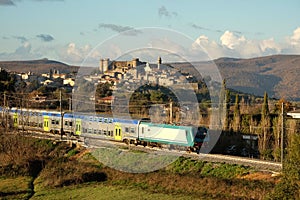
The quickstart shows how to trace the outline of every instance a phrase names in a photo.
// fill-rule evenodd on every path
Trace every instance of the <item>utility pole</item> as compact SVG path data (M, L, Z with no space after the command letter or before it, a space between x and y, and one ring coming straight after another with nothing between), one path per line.
M61 141L63 137L63 120L62 105L62 92L60 89L60 110L61 120L60 127Z
M282 102L281 109L281 165L283 169L284 152L284 102Z
M71 113L72 109L72 100L70 96L69 101L69 110Z
M173 103L174 102L170 101L170 121L169 119L171 125L173 122Z
M4 98L3 113L3 120L6 120L4 122L5 128L5 132L7 132L7 121L6 106L6 92L4 92Z

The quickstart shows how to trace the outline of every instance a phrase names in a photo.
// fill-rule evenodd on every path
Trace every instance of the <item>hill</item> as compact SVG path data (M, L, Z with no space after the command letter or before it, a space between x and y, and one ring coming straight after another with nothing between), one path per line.
M215 63L218 67L222 76L226 81L228 87L242 92L262 96L266 90L270 98L284 98L288 100L300 100L300 81L298 81L300 74L300 55L271 55L273 56L260 57L247 59L227 58L221 58L207 62L199 62L193 63L193 65L201 68L201 70L210 70L211 65ZM40 60L24 61L0 61L0 67L11 71L22 72L26 72L30 71L34 73L48 73L51 68L54 68L63 73L70 73L75 72L80 68L77 66L72 66L56 61L45 59ZM176 68L194 75L198 73L192 66L190 63L168 63Z
M41 59L39 60L19 61L1 61L0 63L0 67L8 70L20 73L23 72L28 72L30 71L37 74L48 73L50 69L56 69L60 71L62 73L68 73L77 72L77 71L79 67L77 66L71 66L61 62L45 59Z
M248 59L226 58L221 58L208 62L199 62L193 63L193 65L201 68L201 70L208 70L214 62L217 65L222 76L226 81L228 87L242 92L256 95L263 96L264 92L268 92L269 97L278 98L284 98L288 100L300 100L300 83L299 79L300 75L300 55L271 55L273 56L260 57ZM172 65L177 68L193 73L191 64L185 63L173 63Z

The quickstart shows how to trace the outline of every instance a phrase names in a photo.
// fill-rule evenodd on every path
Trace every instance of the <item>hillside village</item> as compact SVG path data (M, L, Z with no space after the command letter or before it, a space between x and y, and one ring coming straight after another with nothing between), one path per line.
M99 63L99 69L92 71L95 73L84 75L82 78L86 81L94 85L107 83L112 84L110 88L112 91L117 89L117 87L126 87L127 90L133 90L138 85L140 86L150 84L154 85L178 87L185 88L188 82L196 90L198 90L198 85L193 76L187 73L181 73L172 67L173 66L163 64L161 58L159 57L156 63L150 64L147 62L143 62L136 58L135 58L130 61L112 61L109 59L101 59ZM62 73L56 69L50 69L48 73L37 74L30 71L26 73L25 72L21 73L10 71L10 73L15 75L16 79L17 85L23 82L27 85L35 85L37 89L43 86L49 88L63 89L71 94L76 83L76 74L66 73ZM98 99L100 102L111 103L112 97L103 96L103 99ZM42 100L40 99L46 100L46 97L40 96L43 94L37 94L32 98ZM93 100L96 97L89 97Z

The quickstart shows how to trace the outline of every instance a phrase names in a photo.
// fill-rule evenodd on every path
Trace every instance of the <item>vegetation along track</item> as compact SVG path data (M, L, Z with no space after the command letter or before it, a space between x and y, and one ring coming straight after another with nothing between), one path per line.
M154 147L154 148L139 146L132 145L128 146L127 144L118 142L110 141L106 140L105 143L108 146L128 147L132 150L137 150L147 152L153 151L160 152L165 154L169 154L187 157L189 157L193 159L197 159L209 162L219 162L231 164L236 164L253 167L258 170L265 170L273 172L280 172L282 168L281 163L251 158L242 157L225 155L219 154L207 154L199 153L201 154L192 153L176 150L171 150L163 148L158 148ZM100 143L90 143L89 146L86 146L85 142L78 138L73 136L71 137L56 135L48 133L36 131L25 131L24 135L37 138L44 139L48 139L58 141L70 142L74 143L78 145L85 146L86 148L91 147L96 148L103 147L104 142ZM84 138L90 140L88 141L93 141L93 138ZM120 149L125 151L129 149L124 148Z

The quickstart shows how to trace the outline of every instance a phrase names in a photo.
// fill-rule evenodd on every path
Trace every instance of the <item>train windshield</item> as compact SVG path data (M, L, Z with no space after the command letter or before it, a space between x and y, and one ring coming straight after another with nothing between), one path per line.
M197 132L195 138L196 141L199 142L203 141L205 138L207 134L207 129L203 127L198 127Z

